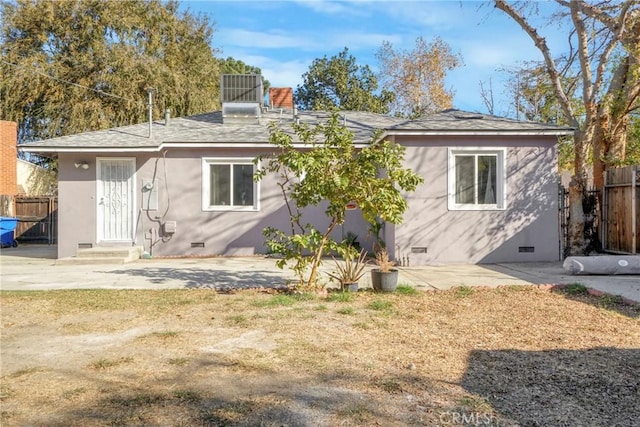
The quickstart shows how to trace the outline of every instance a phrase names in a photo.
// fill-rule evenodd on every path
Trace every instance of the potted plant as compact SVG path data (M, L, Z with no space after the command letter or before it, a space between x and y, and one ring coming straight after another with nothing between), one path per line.
M398 269L393 268L396 263L389 259L387 248L382 248L376 251L376 257L375 261L378 267L377 269L371 269L372 286L375 291L388 292L394 292L397 286L398 274Z
M357 239L358 239L358 235L352 232L347 232L343 239L342 243L358 251L360 251L360 245Z
M358 281L361 279L365 272L367 252L362 249L357 257L351 247L344 251L343 258L345 262L341 263L334 259L336 266L336 271L333 273L329 273L330 276L338 281L341 287L342 291L357 292L358 288Z

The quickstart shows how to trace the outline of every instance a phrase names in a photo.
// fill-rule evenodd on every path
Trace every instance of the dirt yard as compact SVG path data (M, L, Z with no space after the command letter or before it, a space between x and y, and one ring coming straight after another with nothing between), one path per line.
M408 287L395 294L330 294L326 297L245 292L221 294L206 290L0 292L2 329L1 350L0 426L75 426L354 426L369 425L390 426L423 425L634 426L640 419L640 307L624 305L617 298L588 296L580 289L557 291L517 287L490 289L460 288L445 292L415 293Z

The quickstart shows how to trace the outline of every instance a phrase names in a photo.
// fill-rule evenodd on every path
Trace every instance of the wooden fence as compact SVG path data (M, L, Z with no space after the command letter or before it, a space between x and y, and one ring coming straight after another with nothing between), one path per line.
M613 168L606 171L603 195L602 222L602 235L603 249L607 252L636 254L640 252L640 165L621 168Z
M15 233L15 239L21 242L41 242L51 244L57 243L57 197L26 197L16 196L14 200L15 216L19 219Z

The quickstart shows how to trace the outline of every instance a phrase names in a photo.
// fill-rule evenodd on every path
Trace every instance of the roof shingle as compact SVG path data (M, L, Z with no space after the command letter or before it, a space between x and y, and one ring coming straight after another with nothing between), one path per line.
M145 123L78 134L23 144L20 147L31 152L49 152L94 149L98 151L102 149L157 150L164 144L198 143L225 144L267 144L269 140L269 123L279 122L284 131L293 135L291 125L294 120L292 113L279 110L270 110L262 113L259 123L248 124L238 123L223 123L221 111L180 118L171 118L168 125L157 121L152 124L152 137L149 139L149 124ZM373 113L348 111L339 113L346 127L354 133L354 142L358 144L368 143L377 130L385 130L387 135L408 133L450 133L454 134L462 132L491 133L507 132L571 134L573 129L567 127L530 122L525 122L494 116L455 110L448 110L412 120ZM326 112L300 111L297 117L300 122L312 125L326 121L331 115Z

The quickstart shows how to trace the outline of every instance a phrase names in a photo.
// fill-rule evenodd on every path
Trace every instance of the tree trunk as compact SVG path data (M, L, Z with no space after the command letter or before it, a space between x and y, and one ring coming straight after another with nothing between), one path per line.
M574 174L569 185L569 205L568 240L568 249L569 255L584 255L586 244L584 237L584 225L583 196L587 181L586 177L587 157L587 142L594 128L587 125L585 131L577 130L574 137L575 151L575 165Z
M338 221L333 217L332 222L326 231L321 240L320 245L316 251L311 266L311 272L309 278L307 282L307 288L312 289L316 284L318 269L321 262L322 255L324 254L324 248L326 244L330 234L336 226Z
M623 163L626 156L626 152L627 134L629 122L629 118L626 114L621 117L610 116L608 112L603 111L599 116L595 126L593 146L594 185L598 192L602 190L604 183L604 174L608 167ZM608 107L602 110L609 110Z

